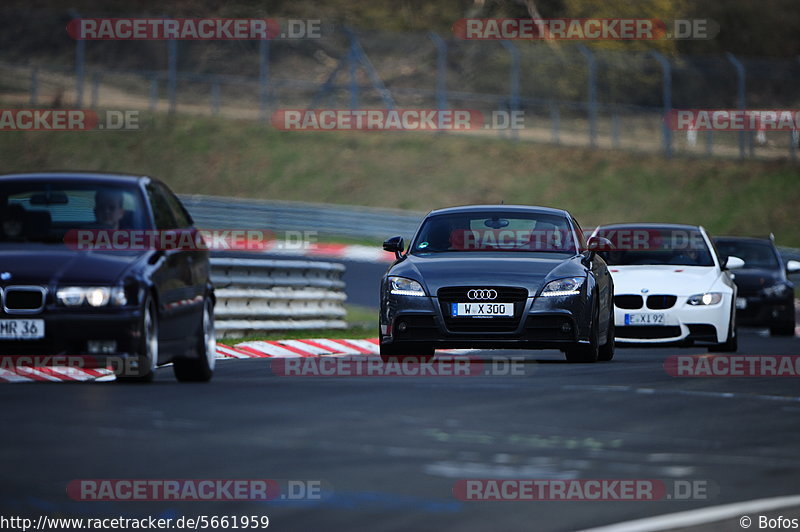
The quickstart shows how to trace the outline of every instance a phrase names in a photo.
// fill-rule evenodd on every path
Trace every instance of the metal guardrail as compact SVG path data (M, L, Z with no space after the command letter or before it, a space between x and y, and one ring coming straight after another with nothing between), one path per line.
M425 214L421 212L390 209L295 202L271 201L196 195L181 195L180 198L189 211L198 227L218 229L241 229L285 231L289 230L306 231L313 230L323 234L361 238L365 237L383 239L400 234L407 239L412 236Z
M279 330L332 328L337 329L346 328L344 302L346 298L344 291L345 284L342 278L345 268L343 264L324 262L222 258L211 258L211 279L214 284L217 301L215 309L215 323L218 336L233 338Z

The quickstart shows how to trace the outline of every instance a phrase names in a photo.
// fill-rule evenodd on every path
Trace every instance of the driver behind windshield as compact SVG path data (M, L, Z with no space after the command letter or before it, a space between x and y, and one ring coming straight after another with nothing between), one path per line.
M125 210L123 206L123 195L121 191L111 190L100 190L95 195L95 203L94 212L97 226L103 229L115 230L120 229L120 224L125 214Z

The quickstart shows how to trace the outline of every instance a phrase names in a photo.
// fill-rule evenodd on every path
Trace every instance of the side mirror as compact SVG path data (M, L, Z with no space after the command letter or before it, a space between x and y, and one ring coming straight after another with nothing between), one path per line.
M400 259L404 250L404 239L400 236L395 236L384 241L383 246L383 250L390 252L394 252L397 259Z
M615 249L614 244L608 239L603 237L596 236L590 237L587 243L587 246L590 251L607 251Z
M745 266L745 261L739 257L733 256L729 256L725 262L723 269L730 270L739 269Z
M789 260L786 265L786 270L787 274L794 274L800 272L800 261L794 260Z

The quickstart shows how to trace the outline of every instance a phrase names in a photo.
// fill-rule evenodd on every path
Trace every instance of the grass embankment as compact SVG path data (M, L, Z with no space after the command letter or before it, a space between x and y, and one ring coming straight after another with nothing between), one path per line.
M80 169L146 173L165 179L177 192L390 207L421 210L459 204L495 202L538 204L567 208L586 226L608 222L646 220L703 224L714 234L775 234L779 244L800 247L800 224L796 223L800 198L800 167L787 162L678 158L666 160L660 156L556 146L453 134L280 132L258 123L220 118L143 116L140 131L69 133L42 132L2 133L0 152L6 170Z

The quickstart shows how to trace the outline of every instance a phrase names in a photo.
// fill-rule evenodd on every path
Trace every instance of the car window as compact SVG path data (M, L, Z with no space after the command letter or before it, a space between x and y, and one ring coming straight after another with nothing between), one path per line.
M191 219L177 197L165 186L159 183L157 187L165 199L176 222L179 228L186 228L192 225Z
M0 186L0 241L24 241L63 242L64 237L69 231L79 229L141 229L145 227L144 214L140 193L137 187L100 184L94 182L68 181L59 180L58 182L3 182Z
M147 187L148 196L151 206L153 212L156 229L161 230L178 229L178 224L173 214L172 209L166 197L161 189L154 183L149 183Z
M751 268L781 270L781 265L777 258L773 247L767 243L732 241L723 241L716 241L716 246L720 254L724 256L735 256L741 258L745 263L744 268Z
M714 266L712 254L701 232L696 229L639 227L601 227L596 234L611 241L612 249L599 252L608 265L665 265L688 266Z
M572 232L567 217L540 213L529 213L513 211L494 211L492 212L472 212L436 215L425 220L411 248L410 253L437 253L461 251L516 252L551 252L574 253L576 248Z

